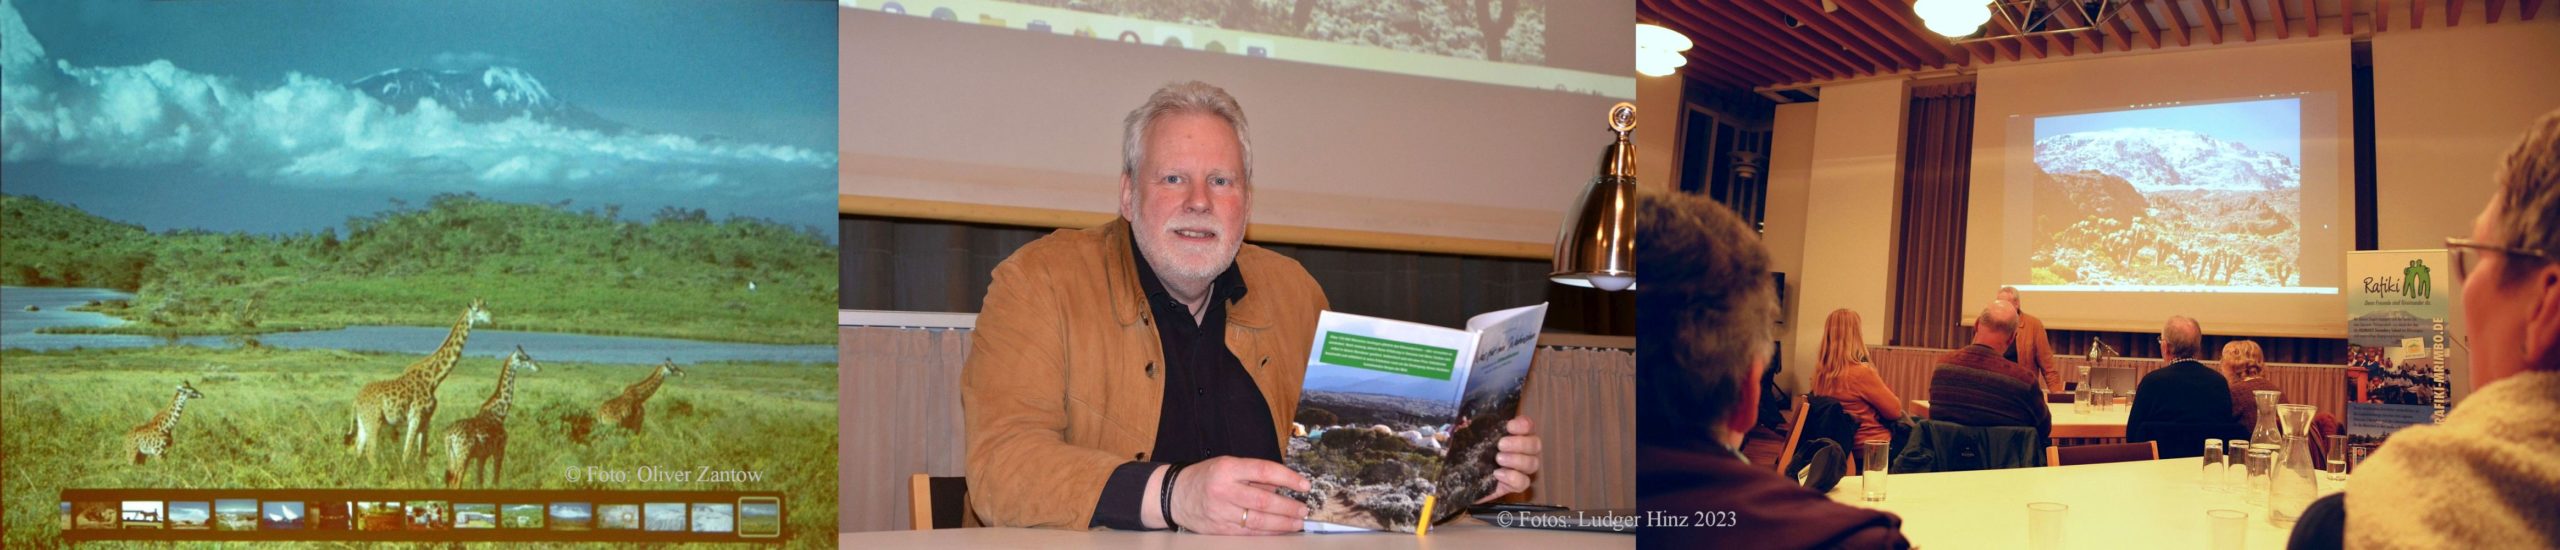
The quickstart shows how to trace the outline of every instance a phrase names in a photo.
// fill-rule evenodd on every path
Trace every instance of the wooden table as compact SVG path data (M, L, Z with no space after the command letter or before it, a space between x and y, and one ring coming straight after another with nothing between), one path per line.
M2265 507L2247 504L2239 493L2209 492L2199 485L2201 458L2185 458L2092 465L1889 475L1886 501L1866 502L1861 499L1862 483L1857 477L1845 478L1829 495L1834 501L1893 512L1903 518L1902 533L1917 546L1927 548L2024 548L2027 543L2027 504L2034 502L2055 502L2067 505L2064 548L2209 548L2207 510L2230 509L2247 513L2246 549L2283 549L2292 527L2271 525ZM2344 487L2319 476L2324 494Z
M2046 403L2052 415L2052 429L2049 437L2056 439L2120 440L2124 438L2131 405L2115 406L2103 411L2093 410L2088 413L2076 413L2072 404ZM1916 399L1913 403L1914 414L1925 418L1929 409L1929 401Z
M840 548L949 550L963 548L1093 548L1128 549L1212 548L1229 549L1344 549L1403 548L1474 550L1524 549L1529 550L1634 548L1638 537L1628 534L1501 528L1464 518L1433 528L1427 536L1399 533L1300 534L1277 536L1217 536L1188 533L1096 531L1085 532L1047 529L1007 528L983 528L845 533L839 536Z

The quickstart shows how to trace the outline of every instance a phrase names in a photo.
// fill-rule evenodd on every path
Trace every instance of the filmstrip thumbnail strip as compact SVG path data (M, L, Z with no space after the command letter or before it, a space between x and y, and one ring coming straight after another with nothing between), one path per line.
M142 540L521 542L710 542L785 538L785 501L778 492L678 491L293 489L72 489L61 491L58 525L65 541Z

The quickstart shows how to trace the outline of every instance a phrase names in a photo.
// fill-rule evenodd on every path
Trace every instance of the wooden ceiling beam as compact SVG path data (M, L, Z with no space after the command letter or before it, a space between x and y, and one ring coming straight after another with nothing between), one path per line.
M2409 28L2413 30L2422 29L2425 16L2425 6L2427 2L2424 0L2410 0L2409 4L2411 9Z
M2228 0L2237 11L2236 21L2240 26L2245 42L2254 42L2256 37L2255 16L2250 7L2250 0Z
M1889 56L1889 51L1876 43L1873 37L1863 35L1832 18L1800 5L1793 0L1731 2L1725 5L1734 6L1776 28L1783 28L1782 15L1768 11L1771 6L1802 23L1802 29L1809 29L1858 58L1859 62L1880 74L1917 61ZM1865 49L1850 47L1861 43L1868 45Z
M1994 23L2008 33L2008 38L2015 41L2018 48L2022 50L2028 50L2035 58L2040 60L2045 58L2047 54L2045 44L2030 37L2024 36L2024 31L2011 21L2011 17L2018 17L2004 4L1994 4L1995 12L1993 19Z
M1800 81L1840 77L1864 76L1871 73L1859 65L1845 61L1826 49L1738 20L1715 16L1704 11L1700 5L1687 2L1670 2L1669 12L1679 14L1714 29L1719 36L1732 41L1726 45L1738 50L1758 53L1747 57L1775 60L1798 73Z
M2272 11L2272 20L2277 26L2278 39L2289 39L2291 18L2288 14L2285 0L2266 0ZM2248 0L2234 0L2244 2Z
M1695 73L1713 75L1729 80L1740 89L1748 90L1756 86L1806 80L1809 72L1801 70L1779 71L1770 63L1784 60L1767 53L1738 54L1735 45L1728 43L1732 36L1719 28L1710 28L1686 14L1664 10L1648 1L1644 6L1656 8L1648 11L1661 24L1693 39L1693 48L1683 54L1690 62L1679 70L1685 73Z
M2175 31L2180 47L2191 46L2192 25L2181 4L2181 0L2162 0L2162 4L2168 9L2169 27Z
M2068 32L2078 41L2089 44L2097 52L2104 52L2106 49L2104 32L2078 9L2079 4L2075 2L2063 2L2060 7L2051 8L2064 15L2063 19L2065 23L2079 28Z
M2445 13L2445 23L2447 27L2458 26L2464 3L2464 0L2447 0L2448 4Z
M2162 44L2159 35L2159 24L2150 11L2148 3L2144 0L2134 0L2124 8L2131 10L2136 14L2135 23L2142 32L2148 48L2155 50L2160 49Z
M2112 31L2108 34L2115 38L2120 51L2131 51L2134 33L2126 23L2126 18L2131 17L2122 10L2134 7L2130 5L2119 7L2119 11L2107 18L2107 27Z
M2375 0L2375 8L2371 13L2375 32L2382 32L2388 29L2389 0Z
M2520 20L2529 21L2535 18L2542 0L2520 0L2519 4L2520 14Z
M2223 41L2223 29L2224 23L2221 16L2221 10L2214 6L2214 2L2226 0L2199 0L2199 6L2206 16L2206 27L2209 31L2209 36L2213 45L2220 45Z
M2486 0L2485 5L2485 13L2484 24L2496 24L2500 19L2505 7L2504 0Z
M2323 25L2319 12L2319 0L2305 0L2304 16L2308 25L2308 36L2317 38Z
M1682 32L1692 37L1697 44L1690 53L1694 56L1707 55L1702 60L1711 66L1747 69L1756 74L1747 75L1757 86L1814 80L1833 74L1828 69L1812 66L1794 54L1784 54L1769 46L1777 43L1755 38L1747 38L1721 21L1708 18L1675 4L1654 10L1659 16L1685 27Z
M1905 18L1895 9L1908 10L1908 4L1900 0L1834 0L1837 4L1855 20L1864 24L1874 32L1907 49L1927 66L1942 66L1954 63L1953 59L1959 58L1949 40L1919 24L1916 17ZM1892 1L1894 5L1889 6L1883 3Z

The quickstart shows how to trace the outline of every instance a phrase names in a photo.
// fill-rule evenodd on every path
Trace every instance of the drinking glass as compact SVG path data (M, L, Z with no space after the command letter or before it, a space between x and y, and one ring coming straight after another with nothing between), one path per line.
M2069 506L2060 503L2048 502L2035 502L2027 505L2029 516L2029 548L2037 550L2061 549L2065 533L2065 527Z
M2270 449L2252 446L2247 452L2246 458L2247 480L2244 497L2249 504L2262 506L2266 504L2272 483L2273 474L2272 469L2274 452Z
M2235 492L2246 491L2247 481L2246 457L2248 453L2248 441L2239 439L2227 440L2224 456L2227 470L2223 491Z
M2109 409L2113 401L2112 395L2114 391L2102 388L2093 391L2094 410L2104 411Z
M2245 540L2247 512L2227 509L2215 509L2206 511L2209 524L2208 536L2209 547L2215 550L2238 550L2244 547Z
M2079 414L2086 414L2092 411L2093 399L2092 390L2085 387L2074 390L2073 409L2074 413Z
M2343 481L2347 475L2346 466L2348 449L2347 436L2343 435L2331 435L2326 437L2326 461L2328 478L2332 481Z
M1888 474L1887 467L1890 461L1889 442L1881 441L1860 442L1862 461L1862 471L1861 476L1864 501L1882 501L1886 499L1887 478Z
M2224 460L2222 439L2206 439L2203 444L2201 486L2206 490L2212 492L2219 492L2226 475Z

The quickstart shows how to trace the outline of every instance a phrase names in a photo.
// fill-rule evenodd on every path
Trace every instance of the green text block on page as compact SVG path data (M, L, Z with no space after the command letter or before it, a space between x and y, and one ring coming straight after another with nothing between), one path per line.
M1447 381L1452 378L1457 350L1346 333L1329 331L1318 361L1324 363Z

